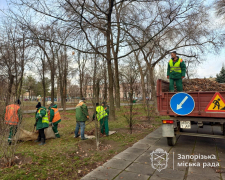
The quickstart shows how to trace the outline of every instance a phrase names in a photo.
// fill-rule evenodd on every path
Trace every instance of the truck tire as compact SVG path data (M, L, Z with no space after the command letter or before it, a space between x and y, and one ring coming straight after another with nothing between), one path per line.
M174 146L176 143L176 136L172 137L167 137L167 144L170 146Z

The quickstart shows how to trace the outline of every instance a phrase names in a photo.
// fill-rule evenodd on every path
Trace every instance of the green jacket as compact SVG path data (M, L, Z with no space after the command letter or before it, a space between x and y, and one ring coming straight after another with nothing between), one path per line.
M51 123L54 117L54 110L50 108L57 108L57 105L55 104L51 106L50 105L48 109L50 112L50 120L49 120ZM57 124L62 121L61 120L61 119L56 122L52 124Z
M175 72L174 71L170 73L170 66L168 62L168 66L167 71L167 77L168 75L170 79L182 79L180 78L185 77L186 70L186 66L183 60L180 64L180 67L182 72L181 73ZM177 58L178 59L174 62L172 63L175 64L179 59L178 55Z
M107 109L104 110L106 111L109 117L109 106L107 105L103 107Z
M44 123L43 124L42 119L46 114L46 108L45 107L41 107L38 109L37 110L35 114L35 119L39 118L38 119L37 121L36 130L37 130L45 128L48 128L49 127L49 123ZM39 109L41 109L40 114L38 113Z
M76 121L87 121L88 119L87 115L88 116L89 116L87 107L85 103L82 102L80 103L76 106Z

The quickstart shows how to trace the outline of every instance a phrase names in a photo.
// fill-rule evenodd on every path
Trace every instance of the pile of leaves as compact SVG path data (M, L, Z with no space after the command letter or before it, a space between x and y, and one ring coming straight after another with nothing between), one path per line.
M225 91L225 84L221 84L215 81L214 81L207 79L200 79L196 78L198 79L189 79L183 80L183 91Z

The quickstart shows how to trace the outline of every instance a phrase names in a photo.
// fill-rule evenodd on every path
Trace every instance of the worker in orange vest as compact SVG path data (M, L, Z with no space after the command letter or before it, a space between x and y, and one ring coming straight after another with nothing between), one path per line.
M52 128L55 134L56 138L60 138L60 136L58 130L58 123L62 122L61 121L61 117L58 109L56 104L54 104L50 101L48 101L47 104L49 106L48 111L49 109L48 114L50 124L52 124Z
M6 105L5 114L4 120L5 118L5 123L9 125L9 129L10 129L9 133L8 142L10 146L12 142L12 137L16 134L18 127L19 121L20 123L22 119L21 110L20 112L20 107L21 101L19 99L14 103L16 104L12 104L7 106Z

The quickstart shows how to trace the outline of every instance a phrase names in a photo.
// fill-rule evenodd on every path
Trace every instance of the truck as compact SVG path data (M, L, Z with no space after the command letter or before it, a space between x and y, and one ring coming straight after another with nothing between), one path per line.
M225 95L225 91L216 92L214 91L197 91L183 92L192 97L194 102L193 110L189 113L185 115L182 115L176 112L171 108L172 104L171 105L171 100L178 92L169 92L169 82L159 79L158 78L156 87L157 93L157 106L160 116L170 117L162 120L162 136L167 138L167 144L170 146L175 146L177 138L175 137L178 135L182 135L203 137L216 138L225 138L225 101L224 103ZM205 126L203 125L220 126L221 130L221 133L213 134L208 134L192 132L191 129L195 127L199 128L203 128ZM185 98L184 100L180 99L180 103L185 103ZM179 110L178 104L177 105Z

